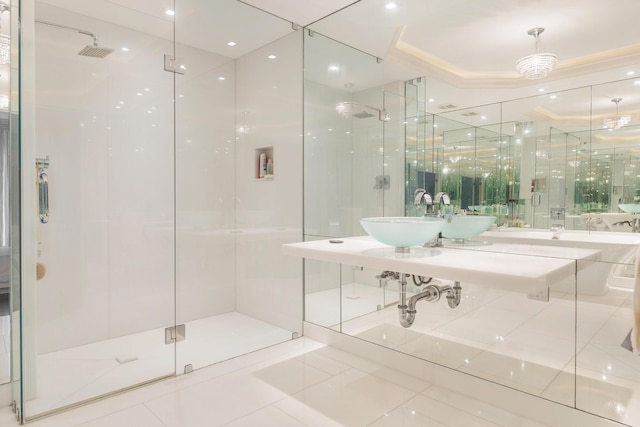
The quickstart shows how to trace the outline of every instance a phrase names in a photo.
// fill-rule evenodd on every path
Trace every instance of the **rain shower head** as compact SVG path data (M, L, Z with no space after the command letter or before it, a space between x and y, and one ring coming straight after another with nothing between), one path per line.
M379 120L383 121L387 121L390 119L388 115L385 110L381 110L367 105L362 105L354 102L344 101L336 104L336 111L341 117L346 118L355 117L361 119L373 117L375 115L368 111L369 110L377 111Z
M115 49L103 47L98 46L97 43L92 46L86 45L82 50L78 52L78 55L91 57L98 58L103 58L112 53Z
M374 117L374 115L370 113L365 110L362 111L357 113L353 113L352 116L358 118L367 118Z
M97 36L94 34L88 31L76 28L45 21L40 20L36 20L35 22L41 24L57 28L71 31L75 32L92 37L93 41L93 45L87 45L77 54L81 56L86 56L96 58L104 58L108 55L115 51L111 48L101 47L98 44Z

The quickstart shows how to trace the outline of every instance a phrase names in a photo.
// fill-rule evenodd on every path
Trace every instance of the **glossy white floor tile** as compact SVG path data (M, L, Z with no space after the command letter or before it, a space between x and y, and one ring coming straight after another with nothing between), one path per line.
M189 374L171 378L103 400L29 423L35 427L188 427L231 426L235 427L366 426L510 426L537 427L541 425L478 400L426 382L354 355L304 338L300 338L195 371ZM1 409L0 420L9 420L8 410Z
M163 328L45 354L38 357L38 397L26 402L26 415L30 417L58 408L70 405L144 382L174 374L176 369L181 373L185 364L192 364L195 369L291 339L291 332L236 312L221 315L186 323L188 339L178 342L177 346L165 344L165 332ZM121 363L118 358L123 361L129 359L133 361Z
M528 299L525 295L495 290L484 291L472 285L463 286L463 300L459 307L452 311L443 300L436 303L418 302L415 323L407 330L399 324L397 307L391 307L359 316L342 324L342 331L362 339L532 394L545 397L568 406L576 404L579 409L633 425L640 425L640 412L632 409L640 404L640 359L621 346L632 325L631 292L613 289L603 296L579 296L577 303L574 295L553 293L549 302ZM405 421L406 411L400 410L394 416Z

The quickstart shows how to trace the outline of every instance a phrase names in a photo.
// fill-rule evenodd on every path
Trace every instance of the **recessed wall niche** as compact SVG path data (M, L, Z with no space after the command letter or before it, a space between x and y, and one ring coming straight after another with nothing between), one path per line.
M273 153L274 151L272 146L268 146L255 149L254 161L255 167L254 171L255 179L262 180L266 180L273 179L274 175L274 162Z

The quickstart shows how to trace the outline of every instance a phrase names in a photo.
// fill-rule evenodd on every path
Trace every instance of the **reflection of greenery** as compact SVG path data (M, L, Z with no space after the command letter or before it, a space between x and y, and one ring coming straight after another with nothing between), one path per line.
M507 204L507 184L506 177L502 174L496 176L492 174L484 178L484 204L490 205L493 204Z

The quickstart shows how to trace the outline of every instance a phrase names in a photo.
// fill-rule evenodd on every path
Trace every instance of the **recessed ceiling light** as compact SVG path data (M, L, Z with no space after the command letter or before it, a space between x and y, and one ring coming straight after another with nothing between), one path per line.
M631 76L635 74L635 71L628 71L626 74L626 75Z
M539 88L538 91L539 92L541 93L545 91L545 89L543 88Z
M636 80L635 82L634 80L634 85L640 85L640 80Z
M482 120L486 120L487 118L488 117L484 115L482 116L481 117Z
M393 2L388 2L385 6L386 9L389 10L393 10L397 8L397 4Z
M268 56L269 59L276 59L276 55L271 54L271 55Z
M218 80L222 81L226 79L224 76L220 76L219 78L218 76Z
M435 102L436 99L434 98L430 98L429 97L428 102Z
M328 71L332 73L336 73L340 71L340 67L337 65L331 65L328 67Z
M122 46L121 51L126 52L128 52L130 49L127 47L123 47Z
M171 9L166 9L164 13L166 14L164 15L171 16L175 16L175 11Z
M232 41L230 41L226 44L229 46L236 46L236 42Z
M550 95L550 99L556 99L557 97L557 95Z

